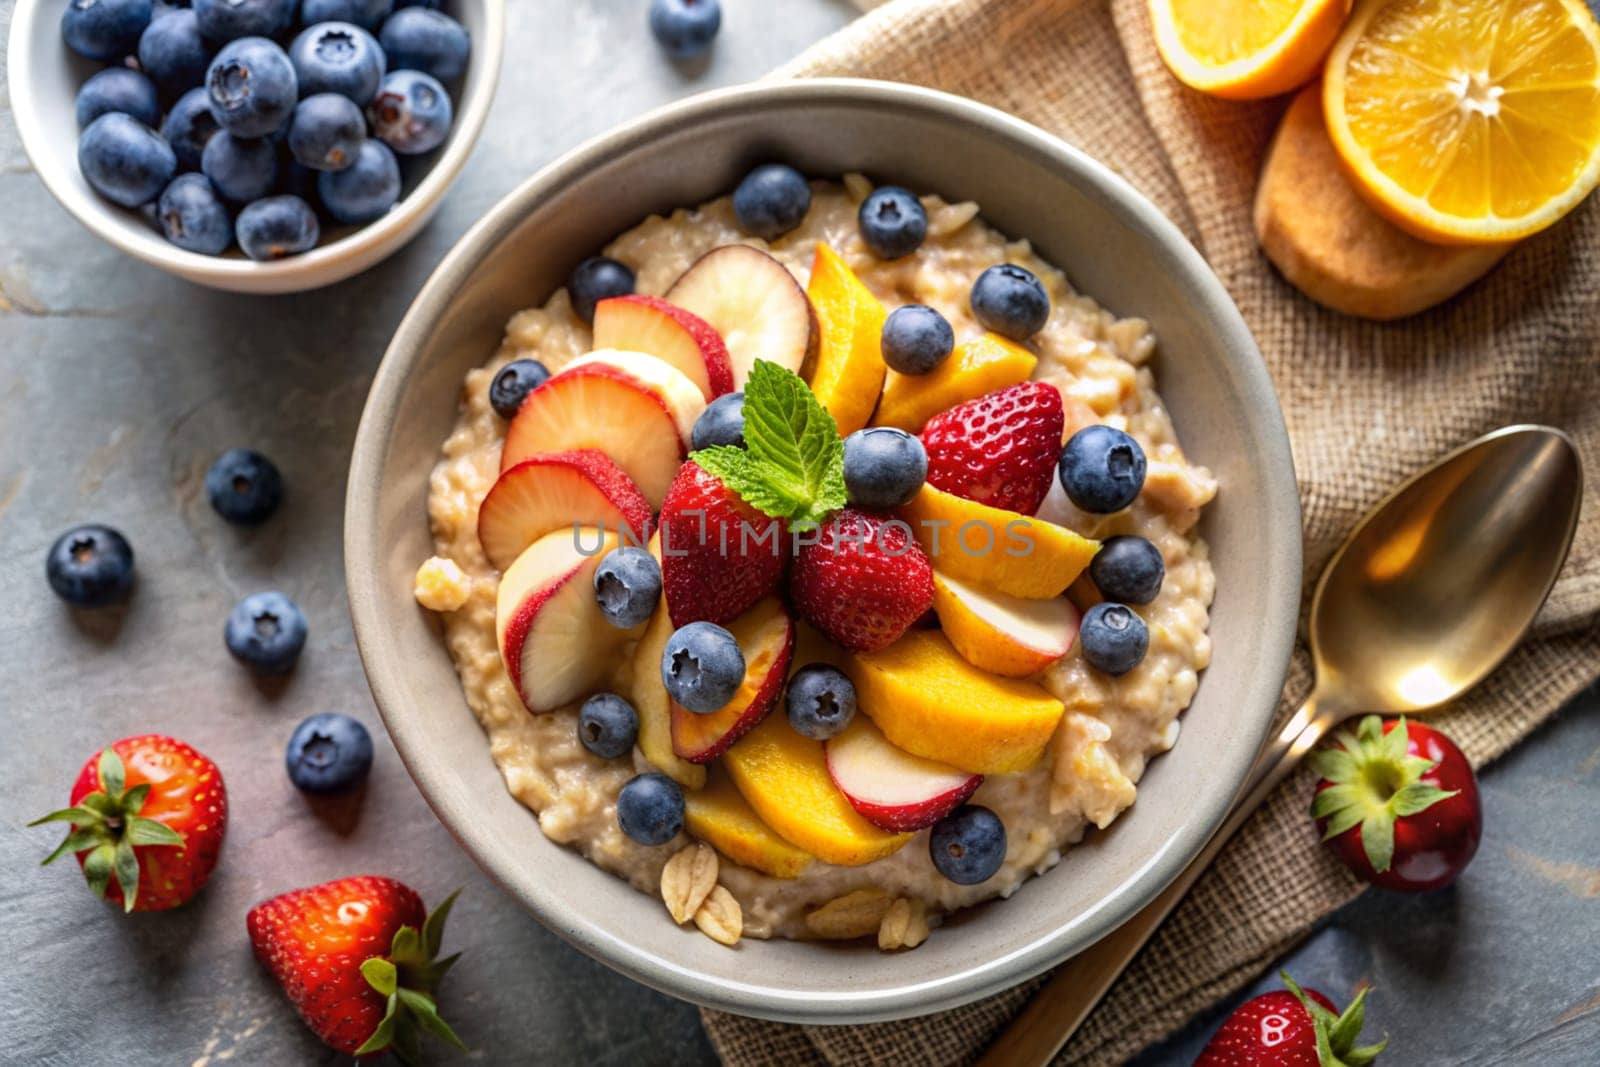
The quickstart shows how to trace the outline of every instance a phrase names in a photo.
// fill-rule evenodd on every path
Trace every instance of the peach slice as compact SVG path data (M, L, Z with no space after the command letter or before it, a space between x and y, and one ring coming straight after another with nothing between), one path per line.
M760 722L772 710L784 690L796 634L793 621L775 596L767 598L728 625L744 656L747 672L739 689L725 707L708 714L696 714L670 701L672 747L676 755L695 764L709 763Z
M496 638L509 679L530 712L538 714L552 711L582 698L605 680L622 645L639 635L638 630L621 630L610 625L600 613L592 587L594 570L602 556L617 545L617 534L592 527L552 531L527 548L501 576L496 609Z
M713 771L704 789L686 795L685 824L690 835L710 845L732 862L780 879L797 878L813 860L812 856L779 837L764 823L724 774Z
M807 290L819 323L819 346L809 380L813 393L834 418L840 434L846 436L866 426L878 401L887 369L881 354L881 337L887 313L882 304L829 245L819 241Z
M951 356L927 375L909 376L892 371L887 374L873 425L897 427L914 434L919 433L928 419L958 404L1028 379L1037 365L1037 358L1028 350L996 334L986 334L956 346Z
M886 649L853 655L847 672L857 688L859 710L871 718L892 744L908 752L976 774L1000 774L1024 771L1039 761L1066 707L1037 684L993 675L969 664L938 631L912 630Z
M911 834L886 831L865 820L833 783L828 771L822 743L797 734L783 715L772 715L727 751L723 764L738 791L767 826L789 843L829 864L860 867L897 851L913 838Z
M944 633L956 650L974 667L1007 677L1028 677L1041 671L1071 650L1078 631L1079 613L1067 598L1026 599L979 588L935 571L933 603Z
M480 543L490 564L504 572L527 547L547 533L580 525L596 526L617 532L625 543L636 543L649 534L651 507L631 478L602 452L593 448L535 455L503 472L480 504L477 529Z
M634 480L652 508L658 508L688 449L693 424L706 404L702 392L682 372L651 355L604 349L578 359L531 393L509 426L501 460L502 472L537 454L582 449L601 449Z
M912 755L890 744L879 729L866 717L857 717L842 733L824 742L828 770L836 786L862 816L875 825L890 831L915 831L934 824L968 799L982 783L984 776L972 774L946 764Z
M638 293L599 301L596 307L593 324L593 341L596 349L617 349L651 354L681 371L700 388L707 402L733 390L733 374L727 348L718 332L698 316L661 298Z
M1085 569L1099 548L1099 543L1044 520L974 502L925 484L911 501L897 510L935 567L948 576L1015 597L1046 600L1060 596Z
M816 319L809 299L788 269L767 253L748 245L734 244L712 249L690 266L665 295L667 300L708 322L724 340L732 366L734 389L743 389L756 358L763 359L797 373L816 346Z

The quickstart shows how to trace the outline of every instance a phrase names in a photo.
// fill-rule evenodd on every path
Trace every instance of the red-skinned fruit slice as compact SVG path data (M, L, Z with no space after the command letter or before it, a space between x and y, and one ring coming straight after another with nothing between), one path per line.
M616 533L590 528L557 530L536 541L503 573L497 596L496 637L508 677L529 711L538 714L553 711L584 697L598 687L615 665L623 644L641 635L643 626L628 630L613 628L599 611L593 587L593 573L600 560L618 544Z
M458 957L438 958L447 918L457 895L453 893L431 914L425 914L421 899L411 888L391 878L361 875L281 894L250 909L245 923L257 959L268 968L306 1024L328 1046L344 1054L363 1058L391 1050L403 1063L418 1061L421 1032L429 1032L462 1050L465 1046L438 1014L434 996L439 983Z
M651 507L633 480L604 453L593 448L532 456L502 473L481 503L478 520L478 537L488 560L497 570L505 571L525 549L548 533L577 525L596 526L618 533L626 544L641 545L649 541Z
M632 294L600 301L596 306L593 328L593 341L596 349L618 349L641 352L653 355L679 370L699 387L707 402L733 390L733 372L727 348L718 332L700 317L659 297Z
M1287 974L1279 974L1288 989L1268 992L1243 1003L1223 1022L1195 1062L1195 1067L1368 1067L1387 1044L1387 1040L1375 1045L1356 1047L1363 1023L1366 988L1361 990L1341 1015L1330 999L1313 989L1302 990Z
M1444 734L1420 722L1365 716L1354 734L1341 730L1332 745L1312 754L1312 765L1321 777L1312 808L1330 848L1354 873L1370 883L1393 890L1425 893L1451 884L1476 854L1482 831L1481 803L1474 771L1458 747Z
M582 357L530 393L509 425L500 463L502 472L535 455L581 449L597 449L606 453L633 480L652 507L658 507L687 452L692 426L705 405L701 391L678 370L647 354L605 351Z
M815 315L809 299L789 270L769 254L748 245L726 245L711 250L690 266L666 294L666 299L709 323L724 340L732 366L734 389L742 389L757 358L765 360L797 373L816 349L818 334Z
M693 462L683 464L664 501L660 516L663 587L672 624L680 627L696 620L724 624L739 617L778 587L789 550L784 523L750 507L718 479Z
M70 822L68 838L43 862L47 864L71 851L78 860L92 893L132 911L163 911L187 902L204 886L219 860L228 820L227 792L217 765L185 743L163 735L143 735L120 740L86 761L70 793L70 806L30 823Z
M894 831L915 831L934 824L969 799L983 781L983 777L934 761L911 755L891 744L866 716L858 714L844 731L824 743L829 776L859 814L877 827Z
M772 710L782 694L792 656L796 633L793 622L776 597L768 597L728 626L744 656L747 673L737 693L726 706L709 714L694 714L671 701L670 710L674 754L693 763L709 763L762 721Z

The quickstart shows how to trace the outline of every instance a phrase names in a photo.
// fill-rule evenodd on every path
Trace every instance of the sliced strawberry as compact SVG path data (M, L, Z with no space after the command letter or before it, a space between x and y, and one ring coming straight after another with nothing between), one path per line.
M697 620L721 624L739 617L778 586L789 550L784 523L754 509L692 460L684 464L666 495L660 514L663 586L670 618L677 628Z
M797 555L790 580L790 594L800 614L833 642L853 651L872 651L894 642L930 608L934 592L931 565L905 524L855 509L847 508L835 513L813 535L807 535Z
M1268 992L1246 1002L1226 1018L1195 1061L1195 1067L1364 1067L1373 1062L1388 1042L1359 1048L1353 1047L1362 1027L1366 990L1362 990L1340 1015L1331 1000L1316 990L1303 990L1285 974L1281 976L1288 989Z
M209 878L218 861L227 826L228 802L222 775L214 763L186 743L163 735L143 735L120 740L86 761L70 794L71 807L52 813L29 825L66 821L73 825L68 837L44 862L49 863L68 851L75 854L92 892L131 911L156 911L176 907L193 897Z
M461 1041L438 1015L432 993L457 957L436 960L454 893L429 916L415 891L391 878L363 875L289 892L259 904L247 914L247 930L257 958L271 971L307 1025L326 1044L346 1055L369 1056L391 1048L407 1063L414 1059L420 1030L431 1032L460 1048Z
M634 481L604 453L594 448L533 455L502 473L479 506L478 537L489 562L503 573L527 547L548 533L577 526L594 526L619 535L628 545L647 542L652 509Z
M991 506L1028 515L1034 514L1044 499L1056 471L1065 423L1061 392L1046 382L1021 382L951 408L927 421L920 436L928 456L927 482L951 494Z

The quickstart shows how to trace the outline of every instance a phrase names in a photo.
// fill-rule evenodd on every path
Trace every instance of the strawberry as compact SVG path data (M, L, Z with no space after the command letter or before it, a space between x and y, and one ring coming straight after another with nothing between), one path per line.
M848 507L837 512L816 531L814 539L797 535L800 546L790 579L790 593L797 610L822 633L841 646L856 651L873 651L893 643L930 608L933 595L932 566L904 523Z
M70 793L70 806L30 823L70 822L68 838L42 863L48 864L69 851L76 856L91 890L99 897L121 904L126 912L166 910L187 902L206 882L217 864L227 824L228 806L224 781L215 764L186 743L161 735L145 735L121 739L86 761Z
M745 502L721 481L692 460L681 467L664 500L660 515L663 586L671 622L678 628L696 620L721 624L739 617L778 586L787 556L784 521L769 517Z
M1285 974L1280 975L1288 989L1263 993L1240 1006L1220 1025L1195 1062L1195 1067L1364 1067L1373 1062L1388 1042L1359 1048L1354 1046L1362 1027L1366 989L1362 989L1342 1014L1337 1014L1332 1001L1316 990L1303 990Z
M1065 420L1061 393L1049 383L1023 382L957 405L927 421L920 436L928 457L927 482L942 490L973 501L1027 515L1035 514L1048 492L1060 454Z
M438 1014L432 993L458 956L436 961L446 920L457 895L453 894L428 916L416 891L395 880L376 876L351 877L285 893L255 906L247 915L247 930L257 958L271 971L305 1022L322 1041L341 1053L364 1057L388 1050L408 1064L416 1059L421 1029L431 1032L461 1049L465 1046Z

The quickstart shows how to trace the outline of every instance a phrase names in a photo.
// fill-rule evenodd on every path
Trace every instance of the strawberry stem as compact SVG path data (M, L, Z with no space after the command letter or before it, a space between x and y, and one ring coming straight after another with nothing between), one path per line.
M460 892L459 888L428 915L422 930L403 924L394 934L389 955L370 957L359 968L368 985L386 998L386 1013L374 1031L355 1052L356 1057L389 1050L403 1063L414 1063L420 1054L420 1034L427 1031L465 1052L465 1044L439 1014L433 993L460 953L439 960L435 958L442 944L445 922Z
M1311 756L1312 767L1329 786L1318 791L1310 811L1315 818L1325 820L1323 840L1331 840L1357 827L1366 857L1375 872L1388 872L1393 860L1395 822L1399 818L1416 814L1455 794L1420 780L1438 762L1409 754L1407 722L1402 716L1386 734L1380 716L1370 715L1362 719L1355 735L1343 730L1333 738L1336 746L1320 750Z

